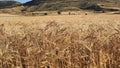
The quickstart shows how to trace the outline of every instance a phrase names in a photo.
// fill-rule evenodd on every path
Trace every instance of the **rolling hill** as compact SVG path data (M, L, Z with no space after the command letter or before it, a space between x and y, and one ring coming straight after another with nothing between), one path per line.
M13 0L9 1L8 0L6 1L0 0L0 9L9 8L15 7L20 5L21 3L18 2Z
M120 10L120 0L33 0L23 4L20 4L20 3L13 0L14 1L0 1L0 9L1 7L3 10L0 10L0 12L13 13L17 13L28 12L43 11L52 11L50 10L55 11L61 11L76 10L82 10L80 9L87 10L101 11L105 10L110 11L114 11L118 10L116 11ZM7 8L8 9L4 9L2 8Z
M108 7L120 7L120 0L33 0L29 2L28 2L22 5L26 6L28 7L24 10L27 11L34 11L49 10L74 10L85 9L100 10L101 10L100 6L97 5L100 4L101 4Z

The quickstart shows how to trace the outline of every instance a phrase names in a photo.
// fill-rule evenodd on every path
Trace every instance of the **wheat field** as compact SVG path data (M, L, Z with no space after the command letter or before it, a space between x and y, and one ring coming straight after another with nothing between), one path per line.
M0 14L0 68L120 68L120 15L107 14L103 14L73 15L67 15L47 16L33 16L35 17L29 16L20 16L4 14Z

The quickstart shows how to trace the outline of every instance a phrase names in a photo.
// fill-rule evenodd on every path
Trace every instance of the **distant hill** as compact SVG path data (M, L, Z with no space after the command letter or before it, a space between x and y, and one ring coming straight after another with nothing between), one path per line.
M104 12L105 11L119 11L120 9L120 0L32 0L26 3L22 4L13 0L11 1L6 0L8 1L3 0L5 1L0 1L0 12L3 13L11 13L15 14L16 12L16 14L21 13L25 13L39 11L50 11L48 10L52 11L50 10L61 11L76 10L82 10L80 9L85 10L89 10L100 11Z
M22 4L28 8L24 9L24 11L34 11L49 10L75 10L86 9L97 10L101 10L100 6L97 4L101 4L104 5L108 7L109 6L116 7L120 7L120 0L33 0L31 1L24 4Z
M0 9L9 8L15 7L20 5L22 3L12 0L14 1L10 0L12 1L8 0L10 1L6 0L3 0L5 1L0 0Z

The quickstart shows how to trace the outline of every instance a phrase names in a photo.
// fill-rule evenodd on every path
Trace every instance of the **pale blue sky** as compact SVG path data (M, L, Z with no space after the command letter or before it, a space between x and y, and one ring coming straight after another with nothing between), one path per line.
M32 0L15 0L22 3L24 3Z

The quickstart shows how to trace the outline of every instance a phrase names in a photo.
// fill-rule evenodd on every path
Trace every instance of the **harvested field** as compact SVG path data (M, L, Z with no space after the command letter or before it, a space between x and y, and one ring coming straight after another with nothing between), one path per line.
M34 17L16 16L0 16L0 68L120 68L120 16L118 15L98 14L90 14L86 15L68 15L48 16L38 16Z

